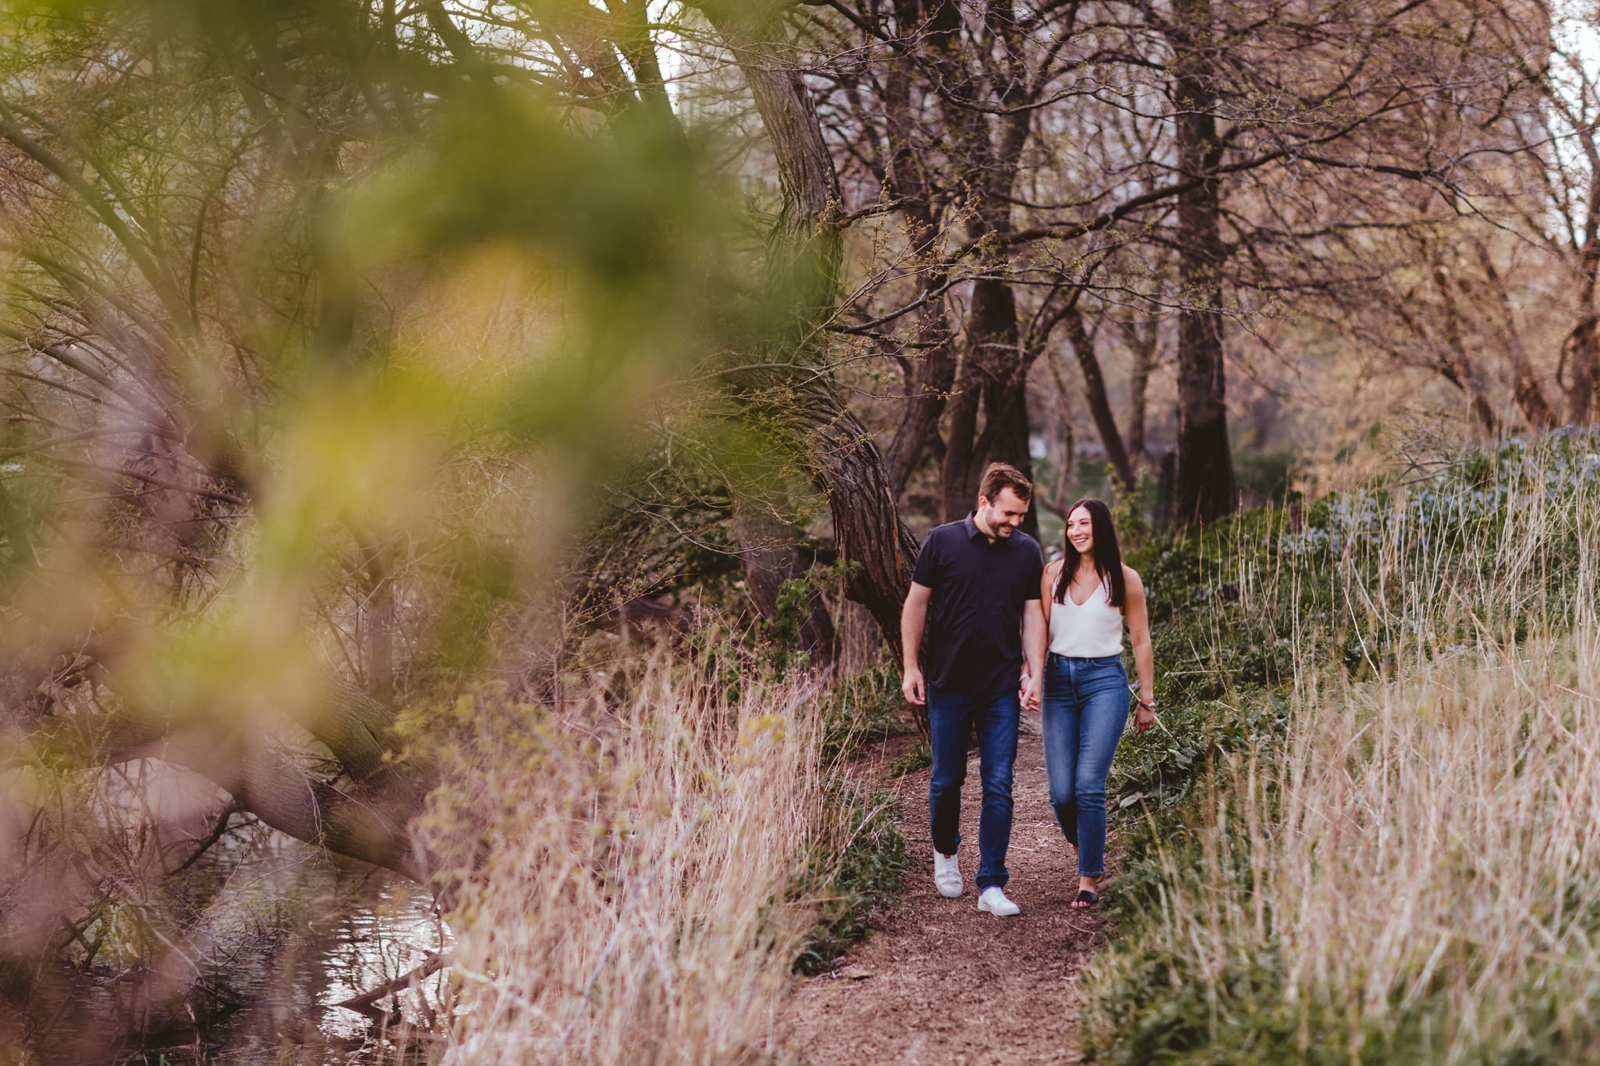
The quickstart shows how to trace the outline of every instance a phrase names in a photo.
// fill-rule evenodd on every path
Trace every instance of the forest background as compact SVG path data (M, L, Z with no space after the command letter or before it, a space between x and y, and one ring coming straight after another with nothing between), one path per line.
M421 966L452 975L410 1020L449 1053L619 1060L735 1059L750 1048L853 844L882 811L835 770L862 700L891 700L898 618L921 533L969 511L986 464L1013 462L1040 485L1028 526L1052 546L1075 495L1112 498L1133 549L1197 543L1244 507L1301 515L1309 502L1477 445L1591 426L1600 382L1600 157L1591 8L1516 2L846 0L824 3L161 2L6 4L0 56L0 205L6 422L0 493L5 723L0 830L5 1055L106 1055L188 1041L235 1004L224 976L243 957L271 954L319 897L308 870L333 856L393 872L439 905L451 946ZM248 871L264 854L284 858L271 888Z

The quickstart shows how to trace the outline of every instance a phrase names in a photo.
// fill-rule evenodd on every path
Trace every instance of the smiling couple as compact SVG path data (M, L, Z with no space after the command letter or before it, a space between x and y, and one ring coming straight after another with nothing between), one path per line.
M1062 559L1045 566L1038 542L1020 530L1032 496L1032 483L1013 466L995 462L982 475L976 510L963 519L934 528L923 546L902 612L903 692L909 702L927 707L933 762L929 793L936 887L943 897L956 898L965 892L958 857L961 788L966 777L968 737L977 732L983 793L979 831L978 910L1002 917L1021 912L1004 891L1013 814L1012 780L1022 708L1040 712L1051 807L1064 834L1078 851L1079 885L1073 908L1094 907L1104 869L1107 773L1128 719L1130 686L1121 660L1125 623L1139 676L1135 729L1142 733L1154 723L1153 664L1143 586L1137 572L1123 565L1110 512L1100 499L1083 499L1068 508Z

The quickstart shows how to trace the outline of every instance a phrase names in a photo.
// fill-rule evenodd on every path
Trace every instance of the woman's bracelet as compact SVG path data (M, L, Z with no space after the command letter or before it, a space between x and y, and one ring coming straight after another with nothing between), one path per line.
M1146 701L1139 697L1136 686L1129 684L1130 693L1134 698L1138 704L1153 713L1156 708L1156 703L1154 700Z

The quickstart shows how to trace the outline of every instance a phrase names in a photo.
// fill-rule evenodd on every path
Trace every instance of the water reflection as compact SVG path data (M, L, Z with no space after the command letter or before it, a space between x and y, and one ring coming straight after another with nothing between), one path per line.
M180 926L168 923L164 953L125 964L100 952L76 966L63 965L36 986L29 1044L41 1065L150 1063L305 1064L392 1062L418 1058L441 1022L448 972L440 969L381 996L363 1014L338 1004L391 983L448 949L448 932L437 917L430 894L397 875L341 859L258 827L225 841L173 893L178 911L186 900L193 905Z
M441 954L447 948L447 932L434 913L431 895L397 875L341 863L329 870L338 902L332 913L289 938L268 957L243 966L244 1004L205 1035L214 1048L207 1061L240 1065L289 1061L308 1064L393 1061L394 1055L416 1049L438 1025L448 975L442 969L383 995L364 1014L338 1004L393 983Z

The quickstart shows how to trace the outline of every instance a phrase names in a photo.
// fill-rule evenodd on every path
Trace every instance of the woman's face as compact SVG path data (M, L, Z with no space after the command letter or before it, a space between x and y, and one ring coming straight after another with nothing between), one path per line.
M1093 548L1093 532L1092 519L1087 508L1080 506L1069 513L1066 525L1066 538L1081 555L1092 558Z

